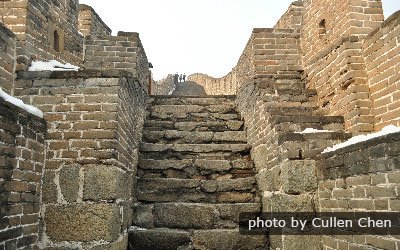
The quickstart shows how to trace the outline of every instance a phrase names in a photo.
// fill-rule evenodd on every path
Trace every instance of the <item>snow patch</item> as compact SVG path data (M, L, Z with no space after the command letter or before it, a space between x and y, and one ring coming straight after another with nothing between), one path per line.
M306 129L300 132L296 132L294 133L302 134L317 133L335 132L336 131L324 130L320 130L312 128L306 128Z
M75 66L69 63L63 64L55 60L52 60L48 62L40 61L33 61L31 66L29 67L28 71L78 71L80 67L76 66Z
M344 142L333 146L334 147L329 147L325 149L322 153L326 153L335 151L335 150L349 146L360 142L367 141L371 139L383 136L394 133L396 133L400 132L400 127L394 126L395 125L390 125L385 127L380 131L378 132L365 135L361 135L355 136Z
M138 231L147 231L148 229L143 228L135 226L131 226L128 230L129 232Z
M43 118L43 112L37 108L29 105L24 104L23 101L7 94L0 88L0 97L1 97L6 101L11 103L25 110L30 113L35 115L41 118Z

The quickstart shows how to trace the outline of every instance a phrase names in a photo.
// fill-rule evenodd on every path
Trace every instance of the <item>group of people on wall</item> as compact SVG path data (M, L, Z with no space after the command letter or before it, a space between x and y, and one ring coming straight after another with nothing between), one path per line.
M174 83L183 82L187 81L186 80L186 76L185 72L184 74L180 74L176 73L174 75Z

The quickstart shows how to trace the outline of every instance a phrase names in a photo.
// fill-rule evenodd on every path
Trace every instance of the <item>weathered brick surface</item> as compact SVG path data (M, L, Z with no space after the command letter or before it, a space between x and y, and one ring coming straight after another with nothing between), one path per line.
M63 62L69 62L73 64L82 65L83 40L77 29L78 21L78 0L61 1L59 0L53 1L49 0L33 1L28 1L19 0L15 1L2 1L0 8L2 14L0 18L1 22L7 26L12 31L17 34L17 70L25 70L29 65L33 56L40 60L45 60L56 59ZM55 30L59 32L62 46L59 52L54 49L54 41L53 36Z
M138 33L132 32L119 32L117 36L94 36L90 35L85 37L85 60L84 65L86 69L106 70L117 69L131 72L139 79L140 83L145 84L147 87L151 82L151 74L149 68L149 63Z
M6 93L11 94L13 93L14 85L15 71L16 55L16 39L14 34L6 27L0 22L0 59L1 57L0 66L0 86Z
M72 245L79 247L79 242L92 242L95 247L101 239L117 245L118 238L125 236L131 220L132 206L135 198L133 185L138 155L138 148L144 122L147 87L139 83L131 73L119 71L81 71L79 72L55 72L47 74L47 78L43 78L43 73L34 72L22 74L23 78L17 80L17 93L26 101L44 111L44 117L48 122L48 132L46 143L46 160L43 185L44 229L42 240L43 246L50 247L56 244L68 247ZM100 222L95 214L103 218Z
M42 119L23 110L0 98L0 190L1 194L0 203L1 210L0 227L0 249L20 249L33 248L37 246L39 238L39 216L41 208L40 199L42 191L42 181L45 157L45 151L44 138L46 134L46 122Z
M85 36L89 35L96 36L110 36L112 31L102 20L100 17L92 7L84 4L80 4L79 7L79 24L78 28L81 33Z
M374 119L375 125L374 129L379 130L383 127L389 124L400 126L400 79L399 75L400 59L400 45L398 37L400 33L400 12L398 11L385 21L382 25L369 35L363 42L363 52L368 80L369 87L371 95Z
M399 175L399 166L400 133L396 133L364 142L358 143L332 152L323 154L322 159L318 164L319 180L319 188L318 188L320 211L334 211L338 212L359 211L399 211L398 201ZM325 236L322 242L325 247L336 249L347 249L347 245L352 249L364 249L371 247L386 249L396 249L397 240L393 238L385 236L364 236L352 237L334 238Z

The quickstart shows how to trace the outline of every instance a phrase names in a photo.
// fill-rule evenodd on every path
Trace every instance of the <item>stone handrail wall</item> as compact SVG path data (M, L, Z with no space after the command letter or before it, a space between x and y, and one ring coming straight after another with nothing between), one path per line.
M81 33L85 36L89 35L96 36L110 36L112 31L103 21L101 18L92 7L84 4L80 4L79 7L79 24L78 28Z
M400 209L400 204L397 193L400 172L399 170L398 157L400 153L400 132L382 137L359 143L328 153L322 154L322 159L318 162L319 200L320 211L327 212L331 211L340 212L355 212L353 211L372 212L376 211L385 212L393 211L398 212ZM369 235L361 235L357 238L345 237L336 238L328 236L323 236L322 243L325 249L339 244L344 248L354 248L363 249L371 247L390 249L395 249L398 243L395 238L384 235L379 236Z
M45 151L46 122L42 119L6 101L0 96L0 187L1 195L0 202L1 212L0 235L0 249L19 249L34 248L38 245L39 237L40 214L41 208L42 181L44 169Z
M400 40L397 35L400 31L400 11L398 11L391 16L378 28L363 40L363 53L369 88L371 94L372 104L372 111L375 118L374 123L375 123L374 130L379 131L381 128L390 124L400 126L400 79L399 75L400 61Z
M42 208L43 222L41 247L51 247L82 248L83 244L98 247L118 249L127 249L128 228L132 220L132 210L136 193L134 183L139 146L145 114L145 105L147 97L147 86L139 82L132 73L117 71L91 71L75 72L29 72L19 75L16 92L22 100L39 108L44 112L44 117L48 122L48 134L46 142L46 158L43 185Z
M0 64L0 86L6 93L11 94L13 93L14 85L15 72L16 54L16 39L14 34L6 27L0 22L0 59L1 57Z

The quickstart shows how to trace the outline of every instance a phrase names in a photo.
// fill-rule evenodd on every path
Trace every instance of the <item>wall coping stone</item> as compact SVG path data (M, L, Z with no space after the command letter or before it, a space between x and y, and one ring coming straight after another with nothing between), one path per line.
M400 141L400 132L396 132L398 133L394 133L375 138L365 141L360 142L343 148L338 149L334 151L321 154L321 158L326 159L331 157L335 155L342 155L347 153L364 149L385 143L390 143L398 141Z

